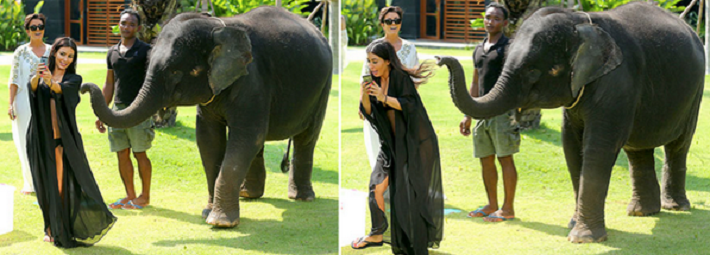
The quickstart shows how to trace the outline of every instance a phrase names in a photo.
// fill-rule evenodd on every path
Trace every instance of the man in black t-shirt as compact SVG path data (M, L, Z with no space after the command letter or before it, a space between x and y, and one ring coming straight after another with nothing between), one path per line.
M113 99L114 103L113 110L120 110L129 106L136 97L144 82L151 46L137 39L135 34L141 29L140 17L136 11L131 9L126 9L121 14L119 25L121 40L118 44L111 47L107 54L107 63L108 69L103 94L108 105ZM123 129L108 127L111 152L116 152L118 157L120 174L126 191L126 196L109 205L111 209L141 209L150 203L150 186L152 171L152 166L146 152L151 146L154 135L152 119L148 119L132 128ZM140 196L136 196L133 180L134 176L134 171L130 156L131 150L138 163L138 168L142 183L142 192ZM96 127L103 134L106 129L101 121L97 119Z
M484 217L484 221L495 222L510 220L515 217L513 204L517 180L517 174L513 158L513 154L518 152L520 143L519 127L513 120L514 111L501 115L478 121L473 131L474 151L474 156L480 159L484 184L487 193L489 204L469 213L468 217ZM511 41L503 33L503 29L508 23L508 10L502 5L493 1L486 9L484 20L487 38L475 48L473 55L475 69L470 91L472 97L482 96L488 93L495 85L503 69L506 51ZM497 193L497 183L498 177L495 162L496 156L501 166L505 195L503 206L498 210ZM467 136L471 134L471 117L465 116L460 125L460 131L462 135Z

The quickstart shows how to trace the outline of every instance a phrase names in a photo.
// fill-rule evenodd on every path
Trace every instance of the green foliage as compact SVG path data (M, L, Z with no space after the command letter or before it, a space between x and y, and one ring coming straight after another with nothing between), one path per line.
M25 16L24 9L24 5L14 0L0 0L0 51L9 51L13 50L21 44L29 40L24 27L24 20ZM39 1L34 8L34 13L39 13L45 1Z
M483 18L477 18L470 21L471 24L470 24L472 28L476 29L483 28L484 26ZM481 12L481 17L485 17L485 12Z
M13 50L23 42L28 40L28 38L24 28L24 19L25 15L23 9L24 5L19 3L14 0L0 0L0 50Z
M633 0L583 0L582 3L584 12L585 11L593 12L609 10L625 4L630 2ZM677 7L676 4L681 0L657 0L657 5L672 12L682 12L686 7Z
M377 4L375 0L343 0L342 13L345 17L346 21L346 27L349 39L348 41L350 45L364 45L369 43L371 38L380 34L381 28L378 19L378 15Z
M211 0L214 7L214 16L221 17L228 17L247 12L250 10L263 5L269 5L274 6L277 2L274 0ZM291 12L307 17L308 13L301 12L301 9L305 7L309 0L286 0L281 2L283 7ZM182 12L188 12L201 11L199 10L195 10L199 0L179 0L182 7ZM212 11L210 7L208 11Z

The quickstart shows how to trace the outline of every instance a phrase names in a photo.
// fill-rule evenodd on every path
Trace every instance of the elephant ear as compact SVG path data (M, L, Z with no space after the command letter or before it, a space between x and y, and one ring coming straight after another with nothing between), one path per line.
M248 74L247 66L252 60L252 51L251 42L246 32L242 29L231 27L221 27L213 29L212 34L215 46L211 53L208 61L210 65L209 76L209 85L216 96L233 83L240 77Z
M581 44L572 58L572 75L571 88L572 96L576 98L583 86L597 79L613 70L621 64L623 57L621 50L610 35L598 26L590 24L581 24L575 26L577 34L581 40Z

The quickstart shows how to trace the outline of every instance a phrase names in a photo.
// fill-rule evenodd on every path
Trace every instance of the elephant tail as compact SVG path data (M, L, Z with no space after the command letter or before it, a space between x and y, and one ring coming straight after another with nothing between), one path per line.
M284 155L281 164L281 169L282 173L286 173L289 171L290 167L290 162L289 157L291 144L292 142L292 138L289 138L288 144L287 146L287 150Z

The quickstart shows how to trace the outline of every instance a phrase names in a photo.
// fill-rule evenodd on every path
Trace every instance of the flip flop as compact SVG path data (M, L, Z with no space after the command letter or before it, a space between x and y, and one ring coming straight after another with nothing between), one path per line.
M484 218L486 218L500 219L500 221L492 221L495 222L510 221L515 219L515 217L512 217L508 218L501 216L491 215Z
M367 237L360 237L362 238L358 239L357 244L365 242L365 245L361 247L354 247L356 246L352 243L351 242L351 247L354 249L364 249L370 247L376 247L383 246L384 241L378 242L371 242L365 241L365 238Z
M139 209L143 209L145 207L133 203L132 200L129 200L129 202L125 204L122 208L122 209L127 210ZM125 207L130 206L134 208L127 208Z
M119 198L117 201L109 205L109 208L112 209L122 209L125 204L120 201L124 199L123 198ZM130 200L129 201L130 203Z
M467 217L471 218L482 217L488 217L489 215L490 214L486 213L482 210L483 208L484 207L479 207L479 208L475 210L468 213L467 216ZM479 212L482 216L476 216ZM473 213L474 216L472 216Z

